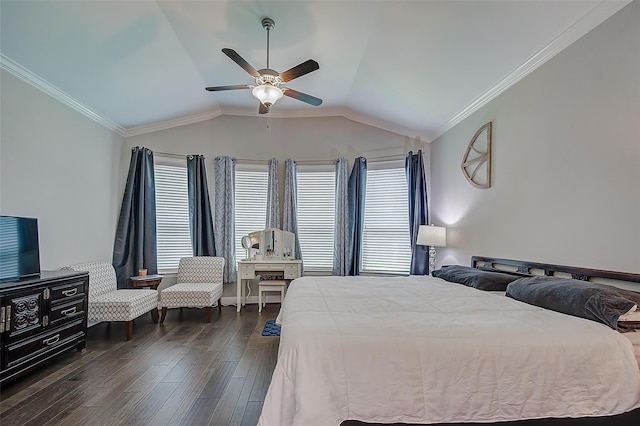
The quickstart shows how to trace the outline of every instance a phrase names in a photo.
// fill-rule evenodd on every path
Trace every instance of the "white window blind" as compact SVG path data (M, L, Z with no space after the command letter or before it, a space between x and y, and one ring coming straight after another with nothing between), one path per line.
M366 191L362 245L362 272L375 272L409 273L411 253L408 217L408 191L404 167L400 165L396 166L378 166L370 164L367 172Z
M156 202L157 252L158 269L160 273L176 272L180 257L189 257L193 255L190 232L186 160L180 164L172 164L154 163Z
M268 168L267 164L258 166L254 165L245 165L237 164L235 175L235 241L236 259L244 259L246 255L246 250L242 247L241 240L243 236L255 231L264 230L266 221L267 190L268 182Z
M298 165L297 170L297 215L299 240L304 262L304 271L331 271L333 266L334 233L335 225L335 171L333 165L321 166L310 166Z

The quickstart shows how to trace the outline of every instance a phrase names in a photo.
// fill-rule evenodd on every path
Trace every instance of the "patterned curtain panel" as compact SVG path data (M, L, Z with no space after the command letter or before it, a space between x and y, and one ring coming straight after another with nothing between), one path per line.
M266 228L275 228L280 229L279 193L278 176L278 162L276 158L272 158L269 162L267 196L266 221Z
M303 259L299 241L299 238L297 224L297 172L295 160L287 159L285 162L285 194L283 220L283 230L294 233L295 235L295 259Z
M348 225L347 244L349 248L348 271L348 275L356 276L360 274L360 270L362 254L362 238L364 214L366 187L367 163L365 157L359 157L354 160L354 164L348 182Z
M216 157L214 161L215 185L215 221L214 232L215 250L218 257L224 257L225 261L224 274L224 283L236 282L235 247L235 216L234 205L235 195L234 191L235 183L235 159L227 156Z
M347 244L349 231L348 198L348 162L346 158L339 158L336 160L335 173L335 221L334 244L333 265L333 275L339 276L343 276L347 275L349 264L349 245Z
M214 237L214 231L205 165L205 157L201 155L192 155L187 158L187 164L189 213L191 234L191 238L194 256L216 256Z
M112 263L116 271L118 288L128 288L128 278L137 275L138 269L147 269L149 274L157 274L156 208L155 195L154 164L152 151L146 148L134 147L132 151L132 156L116 231Z
M421 275L428 274L429 270L428 259L428 247L416 244L419 225L428 224L427 189L422 151L420 149L415 155L410 151L407 155L405 161L405 169L407 178L408 188L409 223L410 231L412 252L410 270L410 274Z

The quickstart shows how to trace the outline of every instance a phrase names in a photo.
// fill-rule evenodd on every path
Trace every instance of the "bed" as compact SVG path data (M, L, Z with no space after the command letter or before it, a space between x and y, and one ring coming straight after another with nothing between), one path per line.
M292 282L278 317L282 327L278 358L259 422L259 426L305 425L339 425L346 420L387 424L400 423L422 424L513 421L526 419L595 417L638 413L640 405L640 372L632 340L603 324L530 305L504 296L427 276L403 277L302 277ZM544 275L567 274L571 277L586 280L600 277L640 288L640 275L477 257L473 257L472 266L482 269L506 268L515 275L540 274Z

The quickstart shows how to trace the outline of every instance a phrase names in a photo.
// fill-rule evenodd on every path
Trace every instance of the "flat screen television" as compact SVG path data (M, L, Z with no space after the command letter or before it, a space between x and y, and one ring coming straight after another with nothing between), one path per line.
M39 246L38 231L38 222L36 218L31 218L8 216L0 216L0 282L12 281L39 276L40 272Z

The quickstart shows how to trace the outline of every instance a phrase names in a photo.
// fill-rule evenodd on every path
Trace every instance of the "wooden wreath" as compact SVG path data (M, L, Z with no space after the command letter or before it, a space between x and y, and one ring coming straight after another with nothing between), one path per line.
M464 175L471 185L480 189L485 189L491 187L491 151L492 129L492 122L488 122L478 129L468 145L461 164L461 168ZM484 138L478 142L479 137L484 133L486 134L486 148L483 146ZM479 173L484 169L485 173Z

